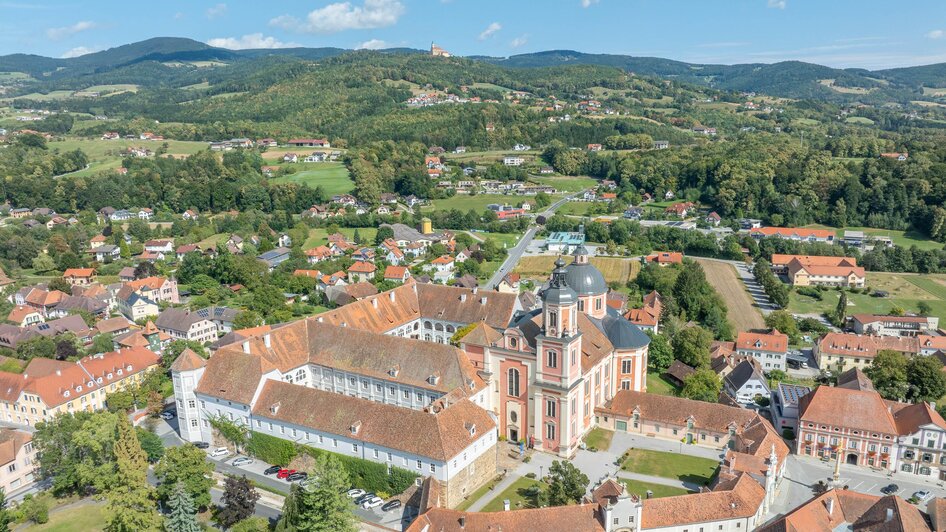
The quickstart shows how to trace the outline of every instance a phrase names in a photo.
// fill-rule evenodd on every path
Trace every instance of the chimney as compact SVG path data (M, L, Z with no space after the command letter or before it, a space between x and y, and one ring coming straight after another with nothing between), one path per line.
M893 508L887 508L884 522L886 523L892 521L893 517Z
M389 292L389 298L392 303L395 302L395 293L393 290Z
M465 293L462 293L460 296L460 300L461 302L465 302L467 297Z
M474 295L477 294L478 288L479 287L473 287L472 290L472 292Z
M372 301L372 305L376 310L378 307L378 303L377 298L373 298Z
M461 529L464 529L465 527L465 515L461 515L459 518L459 525Z
M62 375L61 370L57 369L56 371L56 375L59 376L61 376Z
M480 301L481 305L486 305L487 299L487 297L483 296L485 297L481 297Z
M267 333L263 335L263 339L265 347L267 348L271 348L271 337L269 333Z
M735 453L730 456L729 467L729 472L730 474L734 474L734 467L736 459Z
M319 323L323 323L323 321L324 321L322 316L320 316L317 318L317 322Z
M250 352L250 342L247 340L242 343L242 348L244 353L249 354Z
M503 510L505 511L509 511L510 509L510 500L508 499L504 499L503 502Z
M833 498L829 498L827 501L827 511L829 515L829 516L833 515L834 503L835 502Z

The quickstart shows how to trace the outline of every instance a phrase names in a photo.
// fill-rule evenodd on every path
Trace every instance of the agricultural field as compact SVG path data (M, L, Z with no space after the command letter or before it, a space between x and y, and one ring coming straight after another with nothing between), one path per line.
M0 72L0 82L24 81L32 79L28 74L21 72Z
M585 176L571 177L564 176L560 177L531 177L529 180L545 186L553 186L557 191L568 192L576 192L585 190L590 188L594 188L598 186L598 181L593 178Z
M907 312L918 312L918 303L922 301L928 304L932 309L932 315L946 321L946 275L890 273L867 272L867 283L871 290L880 290L888 292L889 297L875 297L869 294L848 293L848 315L859 313L871 313L886 314L895 306L902 308ZM831 313L836 309L839 295L837 290L826 290L821 293L821 300L791 292L789 310L794 313L811 314Z
M128 147L144 147L155 150L166 143L168 147L168 154L175 156L191 155L208 148L208 144L204 142L166 140L168 141L144 141L136 139L125 139L106 141L95 139L83 139L69 138L65 140L49 142L49 149L57 149L64 152L80 149L89 156L89 167L76 173L76 175L93 175L101 171L119 168L122 158L119 154L122 150Z
M136 92L139 90L139 86L135 84L113 84L111 85L97 85L88 87L76 92L83 93L99 92L103 96L108 96L128 92Z
M728 321L739 331L744 331L765 327L764 320L760 311L755 306L742 281L739 277L734 267L730 264L713 260L695 259L702 266L709 284L714 287L723 299L727 307Z
M818 81L821 85L829 88L836 92L844 94L867 94L873 91L875 88L849 87L837 86L834 79L823 79Z
M31 93L16 97L18 98L34 100L42 102L62 100L72 97L74 91L68 90L55 90L45 94L39 93ZM6 100L11 100L11 98L7 98Z
M910 247L914 245L921 249L927 250L932 249L942 249L944 244L930 239L925 235L913 229L903 231L864 227L849 227L839 228L817 224L805 226L807 228L835 230L838 238L842 237L845 230L852 231L862 231L867 235L888 236L893 240L894 244L906 247Z
M354 187L354 183L351 179L348 169L340 162L327 162L307 164L305 169L295 173L268 179L272 183L286 183L290 182L302 184L312 188L321 187L328 196L350 192Z
M946 88L923 87L923 94L927 96L946 96Z
M635 278L640 270L640 261L629 258L605 257L591 257L590 262L601 271L607 283L616 282L623 286L630 280ZM546 279L554 268L554 263L558 256L542 255L540 256L523 256L520 260L514 271L520 273L523 277L535 279Z
M874 121L870 119L865 117L856 116L854 117L847 117L845 122L851 124L870 125L874 125Z
M580 201L571 201L561 206L558 212L565 215L582 216L588 216L593 214L606 214L607 205L601 203ZM602 212L602 208L605 210Z
M465 212L472 210L479 212L486 210L487 205L495 203L500 204L508 204L517 206L527 199L525 196L496 194L458 195L452 197L441 199L432 200L430 205L421 207L422 212L426 212L450 210L456 209Z

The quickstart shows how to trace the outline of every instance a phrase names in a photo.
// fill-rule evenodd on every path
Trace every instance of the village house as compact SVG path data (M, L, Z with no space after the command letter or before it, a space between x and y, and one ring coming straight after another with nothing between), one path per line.
M119 290L116 296L118 303L118 308L122 315L132 321L137 321L151 317L156 316L160 313L160 308L156 301L136 291L131 287L126 285Z
M780 433L784 433L785 429L791 430L793 434L797 434L798 427L799 405L801 398L810 393L811 389L807 386L783 383L779 381L778 386L772 396L770 407L774 426Z
M410 272L406 266L388 265L385 269L383 276L383 280L399 283L405 283L411 276Z
M717 226L721 223L721 218L719 214L713 211L706 216L705 221L708 225Z
M333 258L333 252L327 247L323 245L303 251L309 264L315 264Z
M662 299L660 294L656 290L643 297L643 304L641 308L636 308L628 309L624 316L628 320L643 330L649 330L655 333L659 333L659 322L662 310Z
M293 147L309 147L330 148L331 146L328 140L324 138L299 138L295 139L290 139L287 143L288 146Z
M273 271L282 263L289 259L291 250L285 247L279 247L263 253L258 256L257 259L265 264L269 271Z
M507 293L518 294L520 290L521 275L518 273L511 272L503 276L496 288L500 293Z
M175 279L162 276L152 276L125 283L125 286L129 286L135 291L157 302L164 302L170 304L178 304L181 302L178 290L178 285Z
M68 268L63 273L63 279L73 286L86 286L95 282L96 275L94 268Z
M785 371L787 366L788 336L774 329L768 332L740 331L735 342L736 355L747 357L751 357L756 360L764 371L780 370Z
M348 283L367 282L373 282L377 268L377 266L372 262L359 261L356 262L349 268L347 273Z
M748 361L742 361L723 379L724 390L739 403L746 406L755 404L756 399L761 398L769 399L770 391L765 376L758 370L756 365Z
M207 312L202 313L198 311L194 312L185 309L175 308L168 308L160 313L154 323L158 330L170 336L174 339L193 341L200 343L208 343L216 340L218 328Z
M682 264L683 260L683 254L679 252L658 252L648 255L644 258L645 262L658 264L661 267L665 267L674 264Z
M680 203L675 203L669 206L664 210L666 214L675 216L681 218L686 218L695 208L695 204L692 202L678 202Z
M95 411L104 409L107 395L137 384L142 381L146 373L159 366L159 355L143 348L132 348L87 356L75 362L41 358L33 358L21 373L0 372L0 418L8 423L31 426L39 422L52 420L57 414L81 411Z
M36 480L34 474L39 462L32 440L32 433L25 431L3 426L0 430L0 486L5 496L9 498L21 491L32 486Z
M883 350L890 350L910 355L920 353L920 340L916 337L902 337L850 334L834 332L828 332L813 346L813 354L817 361L820 368L829 369L838 373L854 368L862 370L868 367L879 352Z
M786 276L793 286L817 286L863 288L866 283L866 273L863 267L857 267L855 258L845 257L837 257L790 255L773 254L771 265L773 273Z
M45 322L45 317L40 311L33 307L25 305L16 305L9 313L6 318L7 322L22 328Z
M119 246L104 244L93 249L89 252L94 256L96 261L102 263L107 263L120 258L121 251Z
M884 336L905 336L938 335L938 329L939 318L934 316L902 315L903 316L867 314L856 314L850 317L853 330L856 334L864 334Z
M431 261L429 265L425 266L423 270L430 272L430 271L434 272L434 279L440 282L446 282L454 277L455 265L455 259L448 255L442 255Z

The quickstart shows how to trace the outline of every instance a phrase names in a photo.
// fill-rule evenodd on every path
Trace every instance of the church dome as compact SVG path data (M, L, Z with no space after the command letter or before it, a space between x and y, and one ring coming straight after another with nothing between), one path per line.
M608 286L602 274L596 267L589 263L585 263L573 262L565 268L566 273L565 278L567 285L575 291L580 297L588 296L605 295L608 291Z

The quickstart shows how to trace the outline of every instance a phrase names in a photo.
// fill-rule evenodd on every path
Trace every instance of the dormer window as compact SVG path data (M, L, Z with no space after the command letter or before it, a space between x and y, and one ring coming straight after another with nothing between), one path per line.
M108 373L106 376L107 379L111 380L113 378L113 374L112 373Z
M117 371L117 373L120 377L123 373L123 371L120 367Z
M97 383L101 384L103 382L103 378L102 377L98 377L96 380Z
M81 393L82 391L82 386L80 385L75 388L75 390L77 393Z
M397 367L393 367L388 370L388 374L392 377L397 377L399 372L399 368Z
M427 382L432 385L436 385L439 383L439 379L440 377L436 375L431 375L427 378Z
M359 431L361 426L361 422L359 421L355 421L350 427L350 431L352 435L357 435Z
M63 392L64 397L68 398L70 395L70 391L67 390Z
M467 427L468 431L471 437L476 435L476 428L475 424L469 423L468 422Z
M132 364L131 366L130 364L126 366L126 370L130 372L132 371Z
M281 404L282 403L278 402L270 406L270 411L273 415L277 414Z
M92 387L94 386L94 382L90 380L90 381L87 382L87 387L91 388Z

